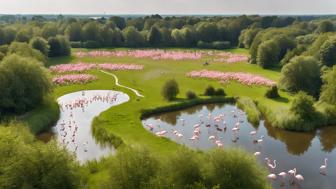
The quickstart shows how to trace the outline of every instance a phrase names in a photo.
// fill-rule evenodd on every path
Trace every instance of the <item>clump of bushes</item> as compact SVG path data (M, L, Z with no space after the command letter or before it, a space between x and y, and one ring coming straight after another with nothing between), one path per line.
M324 115L320 112L315 109L314 105L314 101L313 97L301 91L301 92L297 93L294 98L291 104L289 111L285 113L279 114L276 117L275 124L279 127L284 128L288 130L299 131L309 131L313 130L317 127L322 126L326 124L326 120Z
M278 89L276 85L273 86L266 91L265 96L266 97L271 99L280 97L279 92L278 94Z
M261 118L261 113L258 108L254 101L250 98L246 97L242 98L239 98L237 101L237 107L238 107L246 112L248 120L248 121L254 125L259 125L259 122Z
M179 88L177 83L173 78L172 80L168 80L164 85L162 89L162 95L166 100L171 101L175 99L176 99L176 97L179 92Z
M266 171L258 164L253 156L244 151L237 149L219 149L204 153L202 153L185 148L180 148L174 155L162 158L154 155L151 151L136 145L135 147L127 147L118 150L116 156L112 156L109 160L110 164L109 171L109 178L104 185L108 188L225 188L231 189L238 188L261 189L270 188L266 175ZM245 180L242 182L242 177Z
M205 90L204 95L207 96L214 96L215 92L215 88L209 85Z
M197 98L197 96L195 92L191 91L187 91L186 94L187 99L193 99Z
M226 96L226 94L224 90L220 88L216 90L215 88L209 85L205 90L204 95L207 96Z
M218 41L210 42L198 41L197 46L198 48L211 49L220 49L218 50L225 49L229 49L231 47L231 43L228 41Z

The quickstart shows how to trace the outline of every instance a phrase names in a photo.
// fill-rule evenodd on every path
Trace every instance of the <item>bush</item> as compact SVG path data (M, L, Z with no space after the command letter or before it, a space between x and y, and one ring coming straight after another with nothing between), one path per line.
M62 56L69 56L71 53L71 48L69 40L63 36L57 35L59 36L49 38L48 43L50 47L49 56L53 57Z
M237 102L237 107L241 109L245 112L246 112L248 121L252 123L254 125L259 125L259 122L261 118L261 113L258 108L254 101L251 99L246 97L244 98L239 98Z
M70 44L72 48L81 48L85 47L83 43L79 41L71 41Z
M229 49L231 47L231 43L228 41L214 41L216 42L212 42L212 48L221 50L225 49Z
M8 127L0 126L0 151L1 155L0 170L3 170L0 176L0 188L12 189L19 188L34 188L38 189L49 188L67 188L69 189L82 188L85 186L80 186L80 172L81 168L79 166L74 160L72 155L67 150L60 146L55 142L50 142L47 144L43 144L39 142L35 142L35 138L23 125L10 124Z
M187 91L186 94L187 99L193 99L197 98L197 96L195 92L191 91Z
M204 95L207 96L214 96L215 95L215 91L214 87L210 86L208 86L205 90Z
M280 97L279 92L278 94L278 89L276 85L273 86L266 91L265 96L266 97L271 99Z
M31 109L35 107L40 104L45 96L50 92L51 88L51 84L47 70L43 67L41 63L34 59L22 57L14 54L6 57L0 65L0 108L0 113L22 113Z
M226 96L226 94L224 90L224 89L219 88L219 89L216 90L214 94L216 96Z
M299 116L304 120L312 120L316 119L313 117L317 114L316 113L314 106L314 100L312 96L310 96L303 92L300 92L296 94L291 104L290 111L295 114Z
M84 42L84 47L87 48L98 48L102 45L98 42L96 41L88 41Z
M174 100L179 92L179 88L177 82L173 79L168 81L164 84L162 91L162 94L165 99L169 101Z
M46 56L43 55L40 51L35 49L28 44L26 43L14 42L9 46L8 50L7 55L15 54L20 56L22 57L33 58L41 62L46 63L47 61Z
M40 37L35 37L30 40L30 44L34 49L38 50L44 55L47 57L49 52L49 48L50 48L47 41L44 39Z
M197 42L197 46L198 48L211 49L216 49L220 50L227 49L231 47L231 43L228 41L221 41L209 42L199 41Z
M279 83L279 87L288 91L294 93L301 91L307 92L309 95L316 96L319 94L322 81L321 82L321 77L320 68L318 62L315 58L308 56L297 56L292 58L289 63L284 66L281 71L281 77Z

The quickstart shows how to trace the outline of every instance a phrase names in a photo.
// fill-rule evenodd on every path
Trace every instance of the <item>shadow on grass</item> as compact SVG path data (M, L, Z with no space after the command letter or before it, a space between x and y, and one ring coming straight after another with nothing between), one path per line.
M61 57L55 57L49 58L49 59L45 66L48 67L55 65L62 64L66 64L71 62L75 59L74 58L73 56L63 56Z
M281 97L274 98L273 100L281 103L288 103L289 102L288 98L283 97L279 96Z

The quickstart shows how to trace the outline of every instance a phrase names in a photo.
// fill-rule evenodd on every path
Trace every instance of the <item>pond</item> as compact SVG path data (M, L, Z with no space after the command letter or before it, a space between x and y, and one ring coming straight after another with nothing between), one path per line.
M260 122L259 126L255 127L247 121L247 117L245 113L233 105L217 105L212 104L197 106L180 111L161 114L142 120L143 126L150 132L159 137L166 137L176 142L195 149L207 150L213 148L240 147L254 154L260 163L268 169L270 173L274 173L277 175L281 172L287 172L291 169L296 168L298 173L304 177L304 181L297 181L290 184L288 173L285 179L279 176L276 180L272 180L273 188L295 188L314 189L318 188L325 189L336 189L336 127L327 127L315 132L303 133L291 132L271 127L263 121ZM326 174L321 174L319 167L324 164L324 158L328 158ZM265 158L269 158L272 165L274 160L276 160L276 169L269 168L268 164Z
M50 140L50 137L55 137L60 144L66 147L69 151L74 153L78 160L83 163L88 160L98 159L114 152L114 149L112 145L100 144L93 136L91 130L91 125L94 117L98 116L101 112L105 111L111 107L127 102L130 97L126 94L121 92L108 90L89 90L85 91L81 91L67 94L57 99L58 103L60 106L60 117L56 125L52 128L51 132L42 133L39 137L42 140L46 141Z

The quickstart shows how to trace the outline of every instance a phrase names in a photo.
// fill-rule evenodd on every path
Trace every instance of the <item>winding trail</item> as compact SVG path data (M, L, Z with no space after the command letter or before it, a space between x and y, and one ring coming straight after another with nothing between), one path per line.
M142 97L143 98L144 96L140 94L137 90L126 86L120 84L117 76L114 74L101 70L100 70L101 72L114 77L115 81L115 83L116 85L130 90L135 93L138 97Z

